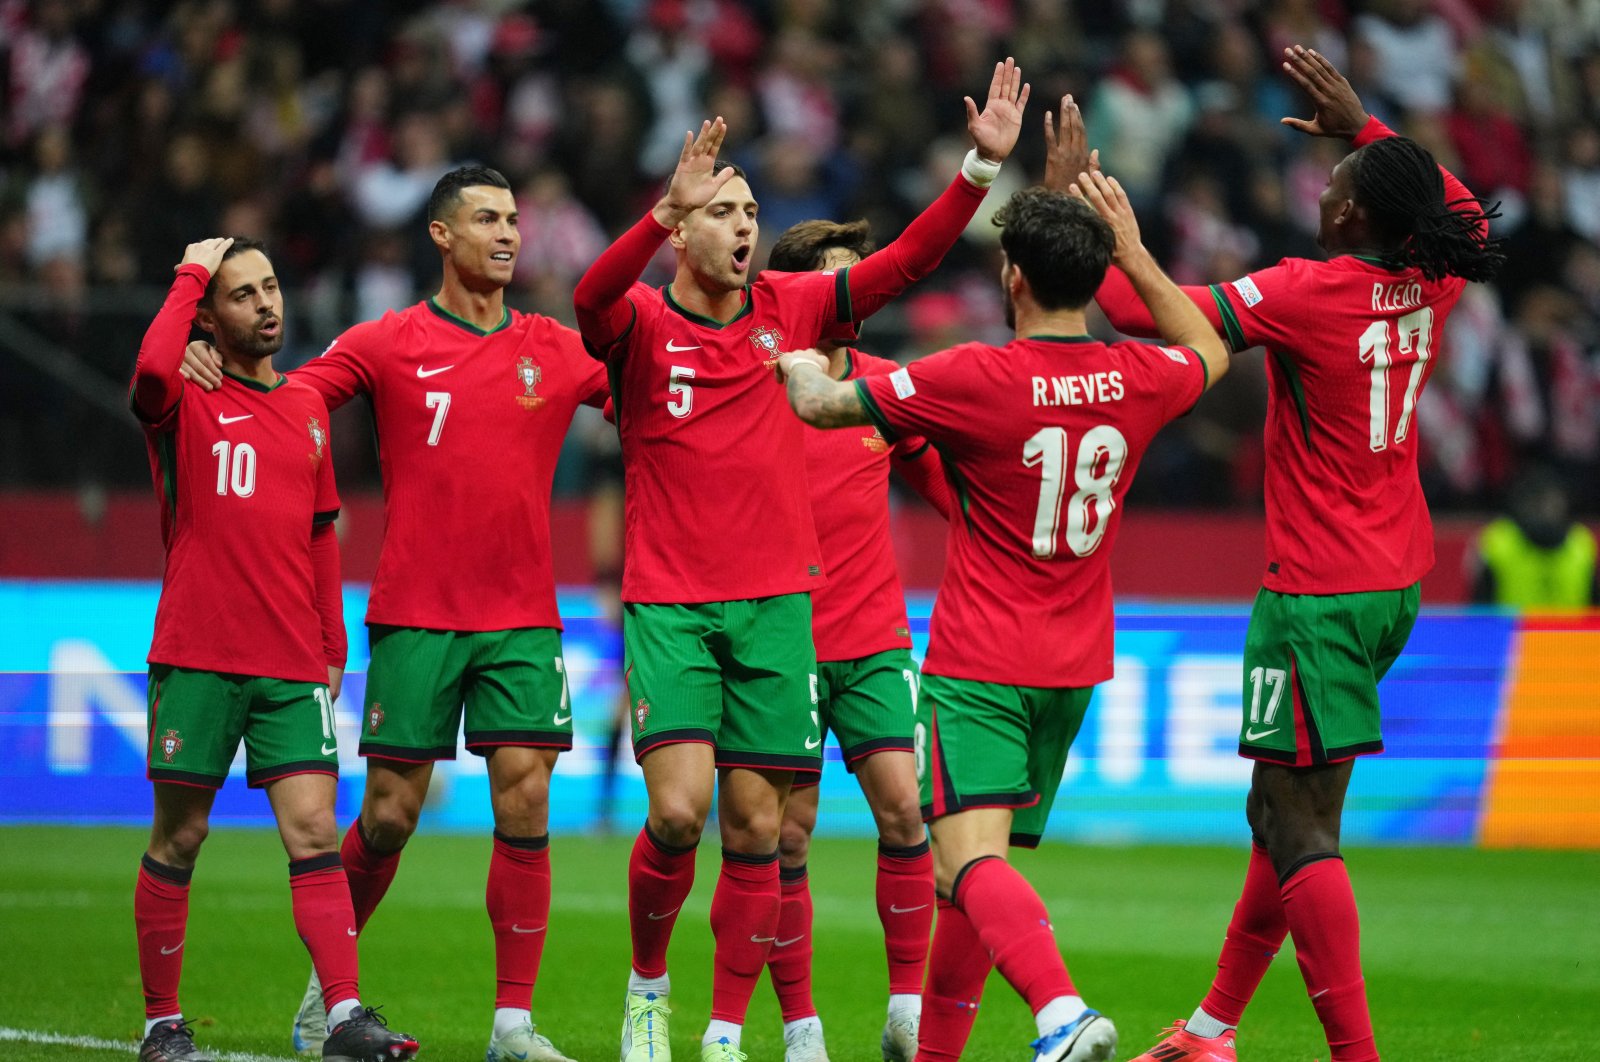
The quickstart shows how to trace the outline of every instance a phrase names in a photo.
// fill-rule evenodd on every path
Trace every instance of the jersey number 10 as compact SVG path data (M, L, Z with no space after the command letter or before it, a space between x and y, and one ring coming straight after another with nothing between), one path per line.
M1088 430L1080 441L1072 474L1077 489L1067 503L1066 542L1076 557L1088 557L1103 541L1115 503L1112 492L1128 455L1128 445L1123 435L1111 425L1101 425ZM1040 467L1042 479L1032 537L1032 554L1045 560L1056 556L1070 440L1064 427L1045 427L1029 438L1024 445L1023 464L1026 468Z
M1404 395L1401 412L1393 434L1393 440L1397 445L1407 439L1415 412L1417 398L1431 357L1434 317L1432 308L1425 306L1394 320L1394 346L1401 356L1415 354ZM1372 322L1360 336L1360 361L1371 364L1369 443L1372 452L1384 451L1389 446L1389 370L1392 364L1390 322L1381 318Z

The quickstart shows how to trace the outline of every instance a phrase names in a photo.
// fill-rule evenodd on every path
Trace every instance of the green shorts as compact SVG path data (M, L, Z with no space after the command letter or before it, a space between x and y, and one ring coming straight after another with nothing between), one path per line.
M1377 687L1406 644L1418 614L1420 589L1415 585L1399 590L1328 595L1290 595L1262 588L1255 599L1245 644L1240 756L1302 767L1336 762L1383 750Z
M257 788L289 775L312 773L338 775L338 761L332 702L327 684L228 674L157 664L149 665L147 777L152 781L221 788L242 740L246 745L247 785Z
M894 649L851 660L818 662L818 706L820 731L832 731L841 749L846 769L853 772L858 761L877 752L889 750L912 751L920 672L908 649Z
M479 755L487 755L494 747L511 746L570 749L572 742L572 711L559 631L553 628L526 628L481 632L460 632L370 625L371 652L359 750L361 755L412 763L454 759L464 716L466 748Z
M811 631L810 595L800 593L767 598L685 605L645 603L623 603L624 656L636 760L662 745L692 741L714 746L717 766L810 771L820 769L822 741L818 717L818 677Z
M929 675L922 677L921 708L915 728L915 749L924 820L929 821L974 808L1005 807L1014 809L1010 844L1030 848L1038 846L1059 786L1071 746L1083 722L1094 689L1024 687Z

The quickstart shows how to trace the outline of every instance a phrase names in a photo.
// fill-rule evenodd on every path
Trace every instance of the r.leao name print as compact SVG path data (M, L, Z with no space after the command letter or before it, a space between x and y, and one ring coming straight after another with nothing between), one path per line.
M1372 308L1374 312L1381 312L1412 309L1422 305L1422 286L1415 282L1406 282L1393 284L1373 283Z
M1117 370L1077 375L1031 376L1033 407L1075 406L1121 400L1125 396L1122 373Z

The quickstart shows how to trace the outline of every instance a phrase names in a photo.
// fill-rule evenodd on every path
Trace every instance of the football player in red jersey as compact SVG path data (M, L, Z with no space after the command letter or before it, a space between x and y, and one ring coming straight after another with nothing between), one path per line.
M605 371L586 355L576 333L551 319L506 308L504 294L521 247L516 203L503 175L476 165L450 171L437 184L429 201L429 230L444 265L439 294L407 309L348 329L319 357L290 375L320 392L334 409L359 394L371 400L382 468L386 526L367 616L372 647L359 747L368 765L364 806L342 845L359 927L371 916L395 875L403 846L415 830L435 761L453 758L463 726L468 751L486 757L495 827L485 900L495 940L496 994L488 1062L567 1062L533 1023L530 1010L549 914L548 785L557 754L571 745L572 719L550 554L549 497L558 453L577 404L604 404ZM305 1002L293 1030L297 1050L313 1049L323 1034L316 1010ZM314 976L305 1000L318 992Z
M806 429L804 433L807 476L827 583L812 593L813 637L818 657L819 729L835 732L847 770L856 775L879 830L875 904L884 930L890 995L881 1048L887 1062L909 1062L915 1054L924 969L935 902L931 856L920 809L912 749L919 676L889 530L888 475L893 468L947 519L951 499L938 455L929 442L916 436L888 442L879 431L835 432ZM812 907L806 863L818 813L818 775L798 777L785 806L780 843L781 906L777 932L767 964L784 1019L785 1062L827 1062L824 1038L812 991ZM766 268L786 273L849 268L872 252L869 223L814 220L791 225L773 245ZM858 351L843 341L819 343L835 380L896 371L898 363Z
M997 64L984 110L965 100L974 148L947 190L893 243L847 270L748 276L758 229L756 199L739 170L716 159L727 128L719 117L688 136L677 168L660 202L596 261L574 290L575 307L585 343L610 371L626 472L624 639L636 755L644 771L650 808L630 864L630 913L633 947L622 1042L626 1062L668 1059L666 952L675 918L693 883L694 854L717 787L724 859L709 915L716 943L711 1021L702 1040L703 1060L737 1059L745 1010L776 934L780 903L778 845L783 804L795 773L820 767L809 591L822 583L823 572L804 476L801 426L787 411L773 372L779 351L843 334L937 264L971 218L1016 138L1028 92L1013 61ZM677 253L673 283L657 291L635 281L664 241Z
M1184 289L1234 351L1264 345L1270 389L1266 431L1267 564L1245 642L1240 754L1255 760L1246 810L1254 841L1241 896L1233 913L1210 991L1195 1013L1139 1059L1154 1062L1233 1062L1238 1021L1286 934L1294 937L1296 956L1335 1062L1371 1062L1377 1055L1360 964L1358 911L1339 847L1342 807L1356 756L1383 751L1377 684L1402 652L1418 612L1420 579L1433 564L1432 528L1417 472L1416 412L1452 310L1468 280L1489 280L1501 258L1487 238L1490 213L1422 148L1369 116L1348 81L1315 50L1286 48L1283 68L1313 101L1313 118L1282 120L1303 133L1349 140L1357 149L1336 166L1321 197L1318 242L1330 257L1322 262L1292 258L1229 283ZM1114 273L1096 297L1115 326L1134 335L1151 323Z
M940 910L930 957L917 1059L959 1059L987 976L992 966L1027 1000L1037 1023L1035 1062L1084 1062L1112 1057L1117 1037L1111 1021L1085 1004L1067 971L1039 895L1006 860L1007 848L1037 846L1094 685L1111 678L1113 617L1109 562L1124 498L1145 448L1162 425L1188 411L1228 365L1225 347L1141 245L1134 216L1120 187L1098 174L1082 178L1090 201L1037 187L1017 193L997 216L1005 258L1001 281L1016 339L1002 348L973 342L926 357L888 375L834 381L812 351L783 355L789 400L801 419L820 428L875 424L887 439L919 434L937 445L956 498L945 574L933 613L914 740L924 816L930 823ZM1086 335L1085 309L1112 259L1124 265L1170 346L1124 343L1107 346Z
M167 557L149 662L148 769L156 803L151 838L136 881L134 912L147 1018L140 1062L207 1062L177 1004L191 880L215 796L243 739L249 786L265 788L288 856L294 921L325 987L316 1002L332 1030L327 1045L330 1056L410 1058L417 1041L393 1030L359 1001L355 919L340 855L334 814L338 760L331 713L346 654L334 520L338 511L323 399L313 390L276 372L271 361L283 340L283 299L271 262L256 241L218 237L189 245L163 307L143 339L130 391L131 405L145 428ZM221 359L221 385L212 393L185 384L179 368L193 323L214 337Z

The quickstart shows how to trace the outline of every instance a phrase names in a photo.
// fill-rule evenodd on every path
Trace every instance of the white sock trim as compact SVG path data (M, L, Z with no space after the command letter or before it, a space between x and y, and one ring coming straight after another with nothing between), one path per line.
M1037 1028L1040 1036L1046 1035L1060 1027L1072 1023L1081 1017L1088 1008L1081 997L1074 995L1053 998L1035 1015Z
M498 1038L507 1034L524 1024L532 1024L531 1013L528 1009L512 1008L496 1008L494 1012L492 1034L492 1038Z
M338 1001L327 1009L327 1025L329 1030L350 1018L353 1014L361 1009L361 1004L358 998L353 997Z
M654 993L663 997L670 993L670 979L668 975L664 974L658 977L646 977L635 971L630 970L628 989L629 994L645 994Z
M725 1038L735 1049L740 1046L743 1025L730 1022L712 1019L709 1024L702 1040L702 1048Z
M144 1036L147 1038L152 1030L159 1024L175 1021L182 1021L183 1017L181 1012L173 1014L147 1019L145 1023Z
M812 1015L803 1018L784 1022L783 1027L784 1036L786 1040L795 1032L807 1027L814 1027L820 1034L822 1027L820 1016Z
M892 1018L904 1015L920 1018L922 1007L922 998L919 994L900 993L890 995L888 1001L888 1015Z
M1193 1015L1185 1025L1185 1030L1201 1037L1208 1038L1213 1038L1221 1035L1231 1027L1204 1011L1203 1007L1197 1007Z

